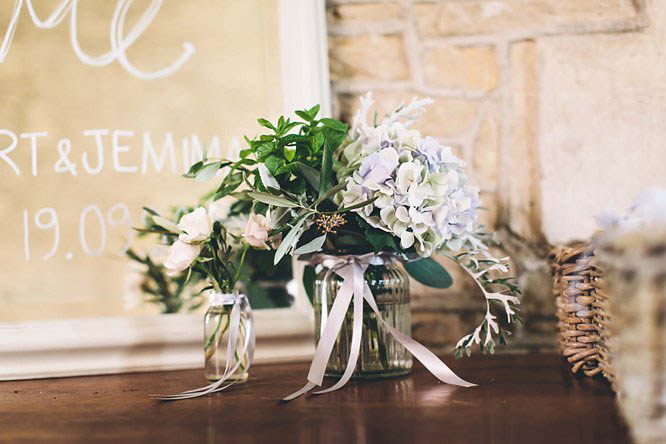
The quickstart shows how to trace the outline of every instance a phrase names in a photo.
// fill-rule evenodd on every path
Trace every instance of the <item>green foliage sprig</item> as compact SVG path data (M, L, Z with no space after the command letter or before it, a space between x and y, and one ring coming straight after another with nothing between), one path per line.
M198 275L190 276L189 281L186 275L169 276L163 266L154 262L148 255L142 257L133 250L128 248L126 255L133 261L146 267L141 272L142 277L140 288L144 302L152 303L160 307L160 311L164 314L177 313L186 309L190 312L201 307L205 300L201 291L193 290L201 280Z
M311 199L323 196L333 185L333 168L332 153L343 141L347 133L348 127L345 123L329 118L317 118L320 107L317 105L307 110L301 110L296 112L302 121L292 121L282 116L274 124L263 118L258 119L259 125L269 130L266 134L262 134L252 139L245 137L248 147L240 152L240 159L234 162L218 160L210 162L204 161L195 163L184 176L199 181L203 181L213 177L219 169L228 167L229 171L214 194L213 200L232 194L243 184L256 191L274 193L281 190L286 195L292 197L304 195ZM258 168L249 168L262 163L279 184L280 190L271 189L263 183Z

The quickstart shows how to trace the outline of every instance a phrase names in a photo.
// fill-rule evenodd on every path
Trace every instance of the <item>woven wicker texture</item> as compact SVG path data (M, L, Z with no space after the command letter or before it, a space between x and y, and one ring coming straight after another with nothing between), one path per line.
M558 336L560 348L562 353L572 365L573 373L583 372L586 376L594 376L601 373L602 369L599 365L600 357L599 346L600 338L598 320L606 317L598 312L604 306L598 300L598 295L600 272L596 267L593 259L593 251L589 244L580 244L572 247L558 248L551 253L551 266L553 274L553 290L556 302L559 332Z
M593 259L593 266L591 275L592 279L591 285L595 287L592 293L594 297L593 304L594 312L593 321L597 328L597 332L599 339L596 345L598 352L598 368L601 369L603 375L611 384L614 390L617 391L612 363L612 354L609 347L609 342L612 335L609 326L609 321L610 317L608 280L605 276L605 271L600 267L599 262L595 256Z
M604 279L608 284L607 312L611 321L607 330L612 337L610 348L614 378L620 409L631 429L634 441L638 443L666 443L666 225L660 225L619 235L602 244L598 252L598 260L603 261Z

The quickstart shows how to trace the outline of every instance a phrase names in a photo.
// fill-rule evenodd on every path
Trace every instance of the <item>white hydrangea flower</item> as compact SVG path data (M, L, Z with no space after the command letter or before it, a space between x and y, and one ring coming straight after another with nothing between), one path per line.
M367 125L365 117L372 100L367 96L363 98L361 110L355 117L348 142L343 149L343 154L349 165L359 164L359 168L348 177L340 177L341 182L346 180L346 188L336 197L340 207L347 207L375 198L373 203L356 210L369 224L390 233L398 238L403 249L414 247L418 254L425 257L430 256L434 250L444 247L456 251L463 247L459 239L474 232L477 217L476 210L479 204L478 188L470 185L463 170L464 162L453 154L451 148L443 146L431 137L422 137L418 131L409 129L401 120L408 119L410 124L414 117L422 112L424 105L431 102L413 100L411 104L390 115L377 127Z

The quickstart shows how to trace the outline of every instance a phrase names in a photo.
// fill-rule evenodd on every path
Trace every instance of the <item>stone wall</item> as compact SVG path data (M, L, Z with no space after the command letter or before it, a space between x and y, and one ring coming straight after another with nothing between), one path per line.
M554 348L555 321L546 256L550 245L588 238L596 227L592 216L607 207L622 212L643 186L655 183L666 184L663 168L666 162L660 142L666 135L661 117L666 117L665 57L660 50L666 33L666 2L635 0L463 0L423 1L329 0L327 6L331 78L335 115L348 121L356 109L358 96L372 89L380 115L415 95L436 99L418 128L454 148L467 163L472 178L481 188L485 208L484 223L499 230L506 250L514 257L516 274L525 291L522 308L528 323L517 331L509 351L534 351ZM456 272L457 284L445 292L416 287L414 293L414 336L439 351L449 350L454 342L478 323L484 304L472 285Z

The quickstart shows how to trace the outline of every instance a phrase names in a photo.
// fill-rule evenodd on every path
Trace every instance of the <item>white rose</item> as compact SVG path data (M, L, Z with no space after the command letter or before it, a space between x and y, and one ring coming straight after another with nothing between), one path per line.
M167 275L172 276L188 268L200 254L202 246L197 244L191 244L178 240L169 247L169 254L164 262L164 266L167 270Z
M211 221L212 222L221 221L227 219L229 211L229 202L224 199L220 199L210 203L208 207L208 215Z
M259 249L270 249L266 241L269 240L268 232L271 228L268 219L263 215L251 213L249 218L243 236L250 246Z
M210 235L212 231L212 224L211 220L203 207L199 207L188 214L183 216L177 226L183 233L179 236L179 240L189 243L196 243L206 240Z

